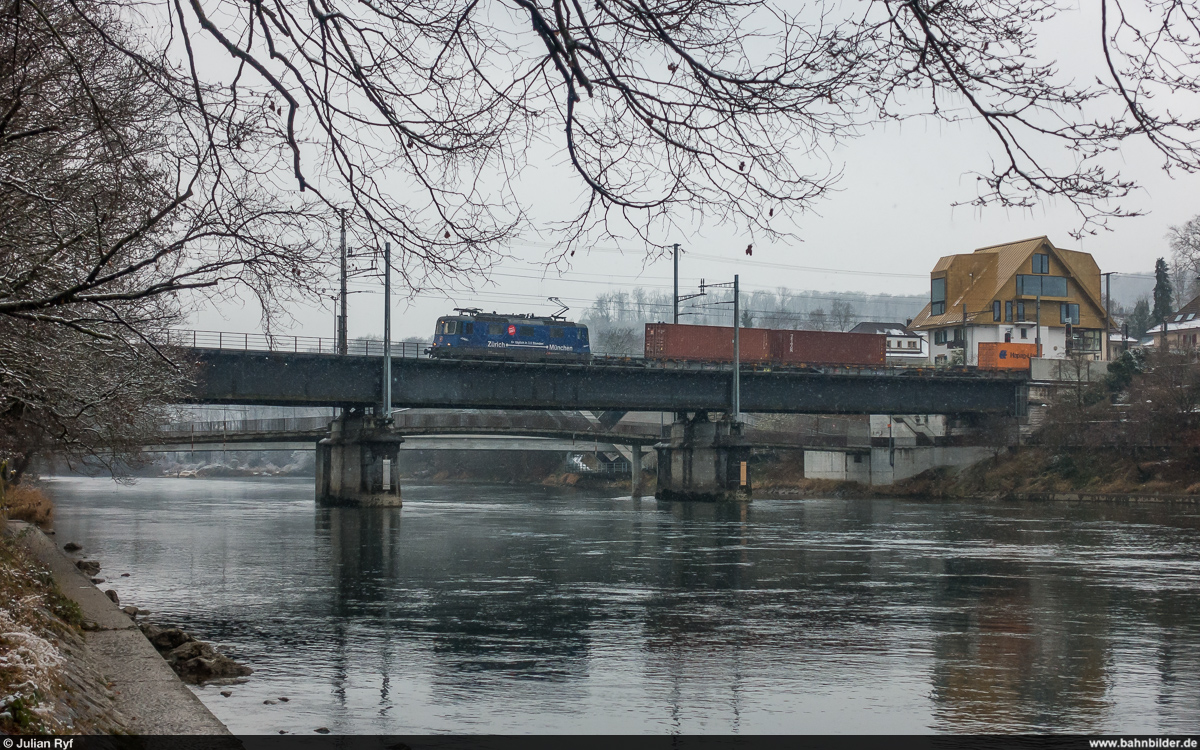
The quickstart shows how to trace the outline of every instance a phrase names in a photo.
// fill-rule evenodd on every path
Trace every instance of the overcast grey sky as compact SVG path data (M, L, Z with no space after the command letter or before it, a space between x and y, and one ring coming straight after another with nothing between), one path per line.
M1111 164L1144 188L1123 206L1146 212L1145 216L1111 222L1111 230L1076 241L1069 234L1083 222L1071 206L1047 203L1032 211L952 207L953 202L970 200L975 195L973 170L985 169L994 143L978 125L911 121L877 128L841 145L831 156L835 166L845 166L840 188L792 228L801 240L770 244L723 227L689 225L660 239L663 246L678 242L687 251L681 261L681 288L692 291L700 278L722 282L739 273L744 290L780 288L899 294L927 294L929 270L940 256L1044 234L1058 246L1092 253L1103 271L1148 273L1158 256L1169 256L1165 232L1200 212L1200 175L1166 176L1156 155L1142 143L1129 146ZM457 307L475 306L496 311L548 313L554 309L545 297L560 296L578 318L595 294L638 286L668 290L672 281L669 255L649 262L640 245L629 242L623 255L615 241L601 242L593 251L579 250L565 269L545 268L549 244L533 240L511 247L516 260L504 263L488 278L463 279L463 291L444 293L426 291L412 297L409 288L394 287L394 329L397 337L430 335L435 319ZM545 209L543 220L553 220L556 208L578 193L578 184L564 161L550 154L521 189ZM362 276L351 282L350 336L382 333L382 282L376 277ZM257 307L226 304L201 308L193 317L194 326L203 330L259 331ZM1057 27L1051 53L1076 65L1095 52L1088 41L1094 19L1084 12ZM290 334L330 336L333 328L331 302L318 305L298 305L289 310L295 320L280 330ZM749 242L755 244L752 258L744 254Z

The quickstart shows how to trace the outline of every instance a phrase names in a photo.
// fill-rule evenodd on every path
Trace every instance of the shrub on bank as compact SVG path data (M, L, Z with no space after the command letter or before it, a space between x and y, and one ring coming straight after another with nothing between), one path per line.
M0 518L26 521L45 528L53 518L54 507L48 497L39 489L25 485L7 485L0 481Z

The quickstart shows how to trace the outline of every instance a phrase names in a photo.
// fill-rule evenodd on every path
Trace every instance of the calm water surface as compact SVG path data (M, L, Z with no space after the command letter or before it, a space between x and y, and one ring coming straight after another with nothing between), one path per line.
M1196 506L962 503L840 500L756 500L750 505L669 504L583 491L485 485L406 486L403 510L316 509L310 480L142 480L130 487L93 479L54 479L58 542L78 541L123 599L221 646L256 671L226 699L211 685L197 694L236 733L310 732L321 725L340 733L686 732L1195 732L1200 730L1200 510Z

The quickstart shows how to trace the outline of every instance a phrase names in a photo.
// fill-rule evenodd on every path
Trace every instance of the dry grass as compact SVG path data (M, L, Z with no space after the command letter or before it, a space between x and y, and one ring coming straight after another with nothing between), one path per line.
M26 485L0 487L0 517L9 519L26 521L42 527L49 525L53 517L54 506L47 496L39 489Z

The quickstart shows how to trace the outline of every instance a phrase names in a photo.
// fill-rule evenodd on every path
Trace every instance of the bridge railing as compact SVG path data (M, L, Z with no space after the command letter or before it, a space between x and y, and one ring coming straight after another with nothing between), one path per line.
M338 352L336 339L320 337L173 329L166 332L165 345L197 348L230 350L333 354ZM347 354L355 356L382 356L384 348L383 340L365 339L350 339L347 343ZM422 342L393 341L391 345L392 356L399 358L422 357L429 344Z
M333 417L327 416L295 417L264 419L236 419L175 423L165 424L160 427L160 431L174 435L205 434L205 435L220 434L289 432L307 432L327 429Z
M669 438L670 424L662 426L644 423L620 424L605 428L590 422L581 415L551 413L511 415L480 413L433 413L400 411L393 414L393 428L402 434L408 431L419 433L447 430L477 430L482 433L563 432L586 438L590 435L610 440L624 436L638 440ZM241 436L276 433L321 433L329 428L332 416L314 416L264 419L231 419L167 424L160 428L163 439L211 438L218 435ZM790 431L750 428L745 435L751 442L778 446L813 447L821 446L842 447L848 445L847 435L808 430Z

